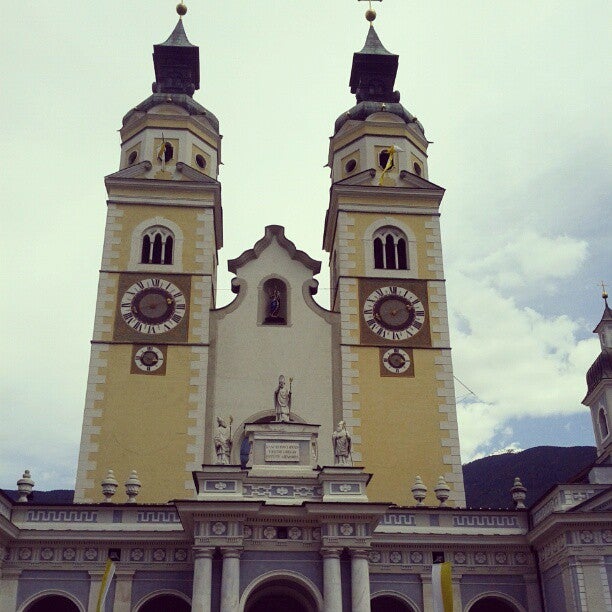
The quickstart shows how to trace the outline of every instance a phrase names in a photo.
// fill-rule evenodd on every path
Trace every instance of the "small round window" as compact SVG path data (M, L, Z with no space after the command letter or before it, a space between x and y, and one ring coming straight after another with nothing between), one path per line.
M386 168L389 161L390 155L389 150L385 149L380 152L379 157L379 163L380 167L384 169ZM392 168L394 165L394 161L392 158L390 167Z
M357 165L357 163L355 159L350 159L345 165L345 169L346 173L351 173L356 169Z
M138 157L138 155L137 151L133 151L129 154L128 161L129 165L131 165L135 163Z
M196 164L203 170L206 166L206 160L203 155L199 154L197 154L195 158Z
M419 163L415 162L414 162L413 167L414 169L414 173L419 176L421 176L422 172L422 169Z

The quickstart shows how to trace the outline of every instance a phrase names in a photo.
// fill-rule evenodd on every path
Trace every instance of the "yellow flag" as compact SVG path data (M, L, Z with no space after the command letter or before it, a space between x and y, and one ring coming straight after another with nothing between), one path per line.
M157 158L158 159L163 162L166 159L164 158L166 142L163 133L162 134L162 142L158 151Z
M100 590L96 608L96 612L102 612L105 607L106 600L115 571L116 567L114 562L109 558L106 563L105 570L102 578Z
M432 578L433 606L434 612L453 612L452 580L451 579L451 564L447 562L432 565Z
M389 156L386 164L380 177L379 182L379 186L381 186L383 182L385 176L389 170L393 167L394 163L394 157L396 149L392 144L387 150Z

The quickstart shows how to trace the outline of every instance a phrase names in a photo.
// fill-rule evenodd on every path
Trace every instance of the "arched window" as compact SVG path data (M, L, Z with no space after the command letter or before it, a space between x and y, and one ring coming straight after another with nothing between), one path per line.
M373 246L374 266L376 269L399 270L405 270L409 269L409 263L407 249L407 242L405 234L396 227L388 226L377 229L373 237Z
M141 263L146 264L162 264L171 265L173 262L173 254L174 238L172 233L169 229L162 226L154 226L145 230L142 237Z
M609 434L609 429L606 415L605 411L603 407L601 407L598 414L599 420L599 426L601 434L602 440L606 438Z

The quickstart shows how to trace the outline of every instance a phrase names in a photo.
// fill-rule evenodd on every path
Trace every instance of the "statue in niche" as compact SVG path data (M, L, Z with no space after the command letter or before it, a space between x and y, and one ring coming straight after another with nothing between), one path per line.
M348 432L344 421L340 421L332 435L332 443L334 451L334 465L339 466L352 466L351 438Z
M217 429L214 436L214 442L216 457L215 465L229 465L232 444L231 435L231 425L233 420L231 416L229 418L230 425L228 426L224 419L217 417Z
M287 288L284 282L277 278L267 279L263 286L263 292L262 296L265 301L265 313L263 323L269 325L286 325L287 309Z
M290 422L291 397L292 396L291 385L294 378L289 378L289 388L287 389L284 375L279 375L278 385L274 393L274 401L276 422Z

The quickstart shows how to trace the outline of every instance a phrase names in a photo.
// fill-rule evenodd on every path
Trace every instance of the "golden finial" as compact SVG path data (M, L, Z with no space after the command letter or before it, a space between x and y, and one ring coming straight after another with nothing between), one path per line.
M602 289L602 298L607 301L608 295L604 281L602 281L600 282Z
M180 18L182 18L187 12L187 8L185 4L181 1L176 6L176 11Z

